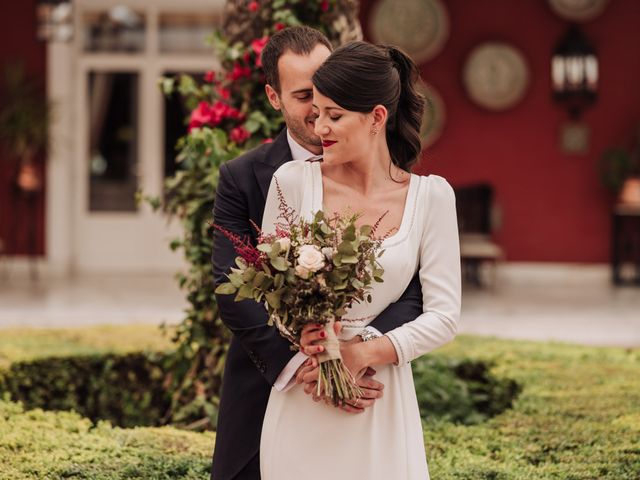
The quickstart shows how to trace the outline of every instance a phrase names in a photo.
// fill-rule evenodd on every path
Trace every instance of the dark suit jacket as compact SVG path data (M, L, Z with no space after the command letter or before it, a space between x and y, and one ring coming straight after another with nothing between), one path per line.
M225 365L212 470L212 480L231 480L258 453L263 419L271 388L282 370L294 355L289 342L280 336L275 329L267 325L267 315L264 306L250 300L235 303L233 295L216 295L222 321L233 333ZM251 226L250 220L261 226L265 203L272 176L279 166L292 159L285 130L283 130L273 143L262 145L221 166L214 208L214 223L242 236L248 235L255 243L256 233ZM422 294L419 281L416 276L398 302L391 305L370 324L383 334L415 318L422 313ZM214 234L213 260L213 272L216 285L227 281L226 275L237 256L232 245L217 229Z

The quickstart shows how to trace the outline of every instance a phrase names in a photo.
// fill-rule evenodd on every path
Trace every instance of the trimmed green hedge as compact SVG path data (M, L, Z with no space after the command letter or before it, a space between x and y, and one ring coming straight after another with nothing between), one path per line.
M165 417L170 405L170 393L166 388L162 354L129 353L124 355L110 354L47 358L14 363L5 371L0 371L0 393L8 393L12 401L19 401L27 408L74 411L94 421L105 420L122 427L166 425ZM414 364L414 376L422 418L438 418L465 424L477 423L508 408L520 389L513 380L493 378L483 362L425 357Z
M101 422L96 425L75 413L65 412L45 412L39 409L24 412L21 405L0 400L0 478L10 480L36 480L81 479L104 480L145 479L163 480L186 479L208 479L210 459L215 437L213 433L200 434L182 431L169 427L124 429L112 427L106 422Z
M414 380L421 416L425 422L437 419L455 423L474 424L482 422L493 416L498 414L511 407L514 400L521 391L521 387L512 379L495 377L490 371L491 367L487 362L467 359L463 360L436 356L425 356L413 362L412 367Z
M462 356L495 364L492 371L496 376L514 378L524 389L511 409L479 425L465 426L435 421L425 425L425 442L432 478L439 480L561 479L566 480L590 479L635 480L640 479L640 349L598 348L525 341L510 341L477 337L462 336L433 355L445 357Z
M512 408L482 423L471 426L429 419L424 423L425 441L431 476L435 480L533 479L537 480L568 479L637 480L640 476L640 351L609 348L595 348L566 345L460 336L450 345L429 356L454 363L458 357L493 365L489 372L496 378L512 378L523 388ZM89 478L94 479L207 479L213 445L212 434L187 433L165 427L128 429L110 428L104 422L93 428L89 421L71 413L35 411L24 413L14 403L0 403L0 478L17 479Z
M13 336L17 345L24 346L18 358L30 358L30 360L13 362L6 370L0 369L0 393L7 392L12 400L21 402L27 408L41 408L47 410L73 410L94 421L109 420L112 424L123 427L144 426L159 426L168 423L165 419L170 406L170 394L167 390L163 367L166 363L163 353L104 353L92 355L77 354L97 344L94 328L85 332L74 331L75 339L70 345L68 331L63 331L58 344L62 352L75 355L60 357L35 358L36 352L24 345L43 345L44 331L38 331L30 341L28 330ZM414 363L414 376L423 418L439 418L467 424L477 423L508 408L519 390L513 380L493 378L484 362L427 356ZM108 332L103 331L98 350L105 352L114 345ZM55 338L48 337L45 353L56 354ZM125 352L129 349L126 344L117 346L118 351ZM153 340L147 340L147 345L154 345ZM126 327L127 334L132 332L131 327ZM118 335L117 327L110 332ZM132 330L140 336L141 330ZM4 349L0 343L0 355Z
M72 410L94 421L107 420L116 425L124 427L161 425L170 405L170 397L164 386L165 374L162 367L162 356L158 354L130 353L125 355L113 354L89 355L47 358L11 364L7 371L0 371L0 393L7 392L12 400L21 402L28 408L42 408L46 410Z

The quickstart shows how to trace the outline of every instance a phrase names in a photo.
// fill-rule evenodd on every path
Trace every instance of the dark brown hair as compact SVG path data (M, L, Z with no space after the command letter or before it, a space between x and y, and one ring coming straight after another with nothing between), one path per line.
M376 105L384 105L389 112L386 126L387 142L393 163L405 171L410 171L421 150L420 131L425 99L415 90L415 84L419 77L417 68L411 59L399 49L393 46L377 45L359 41L349 43L335 50L314 74L312 81L317 90L346 110L367 113L371 112Z
M329 41L323 33L315 29L305 26L296 26L286 28L276 33L270 38L261 54L263 68L266 78L266 82L274 88L280 94L280 83L278 67L278 62L280 58L285 52L290 51L298 55L308 55L319 44L324 45L331 51L332 47Z

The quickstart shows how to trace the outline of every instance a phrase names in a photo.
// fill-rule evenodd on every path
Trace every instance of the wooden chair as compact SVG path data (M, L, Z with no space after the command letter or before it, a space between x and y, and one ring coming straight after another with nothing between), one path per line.
M493 188L489 184L479 183L455 188L460 241L463 280L479 287L484 287L482 275L483 266L489 264L491 273L491 285L496 286L497 265L504 257L504 253L501 247L492 240L492 232L497 228L500 221L498 208L493 204Z

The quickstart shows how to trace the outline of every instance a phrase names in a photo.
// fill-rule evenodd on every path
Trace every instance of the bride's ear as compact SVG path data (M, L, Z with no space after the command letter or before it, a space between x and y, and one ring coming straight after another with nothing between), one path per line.
M387 108L382 105L376 105L372 111L373 119L372 127L371 125L372 130L383 131L386 125L387 118L388 114Z

